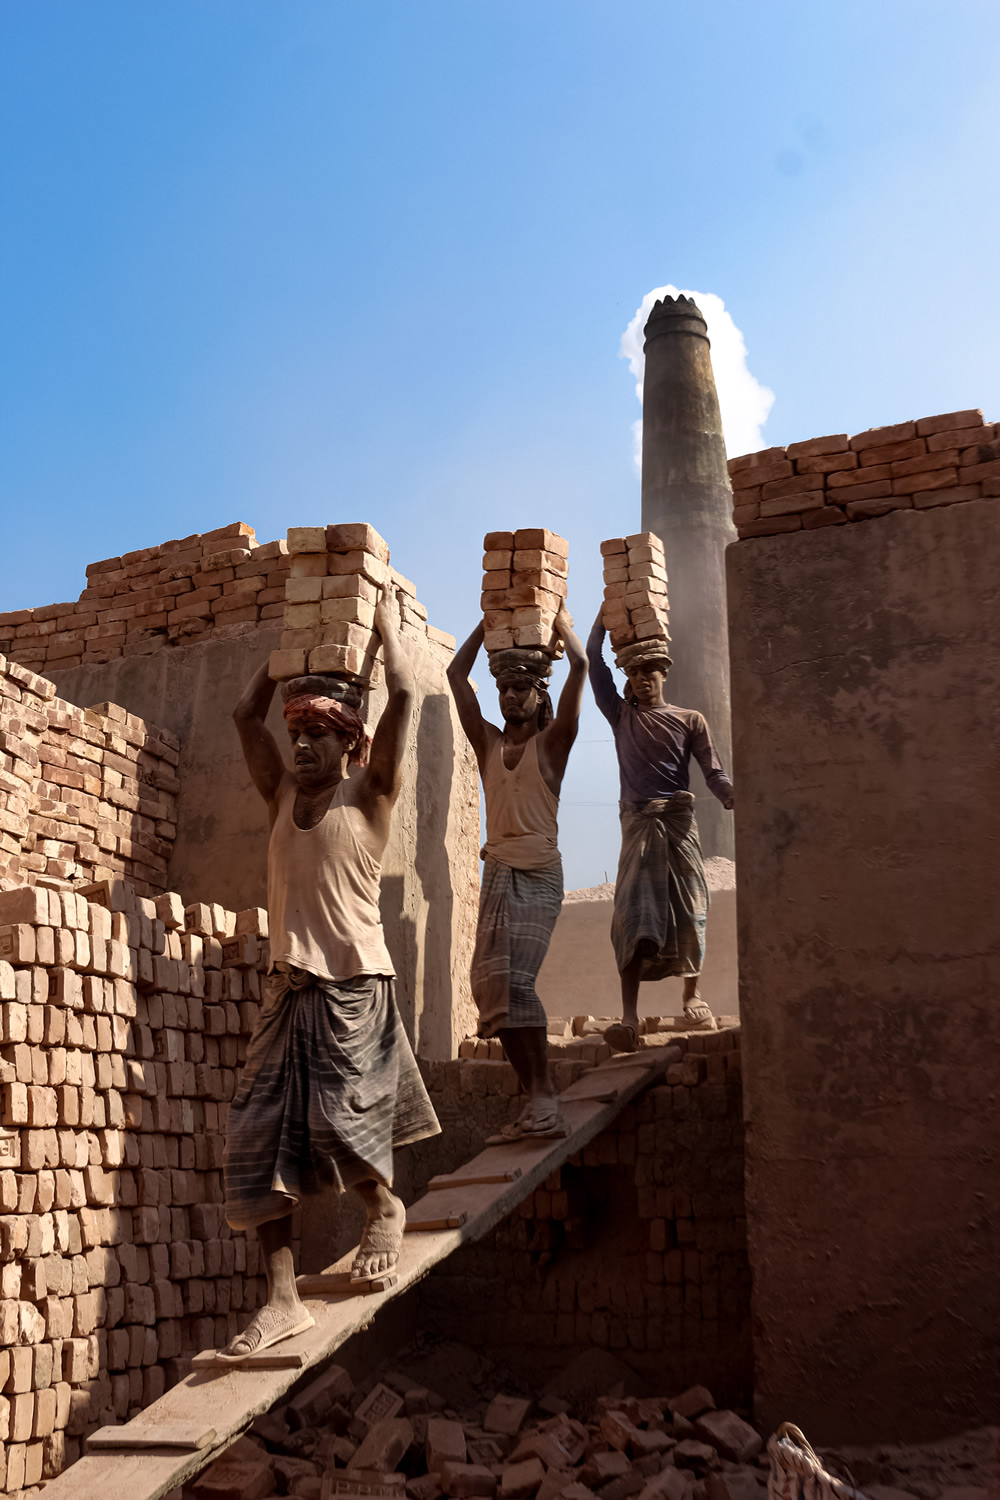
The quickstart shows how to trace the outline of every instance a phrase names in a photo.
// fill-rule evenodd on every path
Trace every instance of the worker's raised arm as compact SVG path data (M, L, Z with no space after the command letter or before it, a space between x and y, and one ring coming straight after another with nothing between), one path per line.
M617 722L624 702L617 690L612 672L603 658L603 645L606 632L603 622L603 610L599 610L587 643L586 653L589 661L589 678L598 708L614 727Z
M399 639L398 628L400 605L395 591L387 584L383 588L375 613L375 627L381 637L388 701L374 733L369 759L367 790L371 795L388 798L391 804L395 801L401 787L401 768L415 693L415 682L412 668Z
M467 639L457 650L447 670L448 681L454 698L462 727L475 753L480 770L484 771L488 749L489 727L482 714L477 695L470 680L470 675L484 638L484 626L481 620Z
M258 669L244 690L233 711L233 719L238 732L247 766L256 789L268 804L273 804L286 769L278 746L271 732L266 725L266 718L276 686L268 673L268 666L265 661Z
M560 694L555 717L546 734L549 748L549 758L554 767L561 758L560 774L565 767L565 763L577 733L584 687L587 678L588 666L587 654L573 629L573 622L564 603L555 619L555 632L564 642L569 674Z

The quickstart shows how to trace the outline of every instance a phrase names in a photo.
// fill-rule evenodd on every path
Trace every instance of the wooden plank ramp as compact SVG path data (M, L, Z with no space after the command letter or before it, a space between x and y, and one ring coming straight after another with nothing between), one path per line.
M45 1486L45 1500L159 1500L217 1458L256 1418L279 1402L310 1368L324 1363L354 1334L368 1327L386 1302L406 1292L455 1250L491 1231L553 1172L606 1128L635 1096L656 1081L682 1053L674 1046L657 1046L611 1059L586 1073L559 1096L569 1129L568 1137L518 1141L489 1147L407 1209L408 1222L392 1286L352 1296L305 1297L316 1326L274 1348L286 1358L278 1369L209 1364L207 1350L187 1377L119 1430L121 1446L113 1449L115 1429L103 1428L92 1450ZM331 1276L349 1272L353 1250L323 1274Z

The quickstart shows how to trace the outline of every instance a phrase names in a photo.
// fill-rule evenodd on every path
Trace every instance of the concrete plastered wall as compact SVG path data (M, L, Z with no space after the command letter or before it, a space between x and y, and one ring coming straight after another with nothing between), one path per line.
M754 1286L756 1400L765 1431L784 1418L800 1424L814 1441L920 1439L994 1420L998 1406L1000 1134L1000 927L996 886L1000 831L1000 505L979 499L941 509L904 510L856 524L738 542L727 552L736 784L740 995L744 1034L748 1239Z
M565 901L559 915L548 952L538 975L538 993L549 1016L566 1017L578 1014L607 1015L620 1012L620 982L610 936L613 902L610 896L603 899ZM738 994L736 960L736 889L712 889L706 933L706 957L699 992L717 1015L738 1015ZM683 1014L681 978L640 985L639 1012L642 1016Z
M468 978L477 909L479 818L476 767L454 712L442 653L407 641L417 680L417 699L405 757L403 790L394 810L391 835L383 864L382 909L388 945L398 973L397 997L408 1032L422 1056L452 1057L460 1040L476 1028ZM247 680L277 644L277 632L252 629L232 637L155 650L51 674L61 694L80 706L109 699L172 730L181 740L177 833L168 874L168 888L179 891L186 902L214 901L236 910L266 903L267 814L249 779L230 712ZM371 693L367 721L373 727L385 703L384 687ZM276 696L269 721L280 745L287 739Z

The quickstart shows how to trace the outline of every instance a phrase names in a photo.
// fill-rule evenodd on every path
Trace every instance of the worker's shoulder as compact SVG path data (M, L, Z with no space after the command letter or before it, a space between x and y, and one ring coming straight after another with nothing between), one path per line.
M685 708L671 703L666 705L668 711L679 719L694 733L708 727L706 718L699 710Z

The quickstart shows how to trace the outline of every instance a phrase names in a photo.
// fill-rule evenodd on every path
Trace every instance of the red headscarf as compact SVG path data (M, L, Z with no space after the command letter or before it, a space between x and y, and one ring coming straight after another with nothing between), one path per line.
M370 742L360 715L355 709L335 699L315 694L303 694L290 699L284 706L284 717L290 729L296 730L303 726L318 725L352 738L348 754L349 761L364 767L368 761Z

